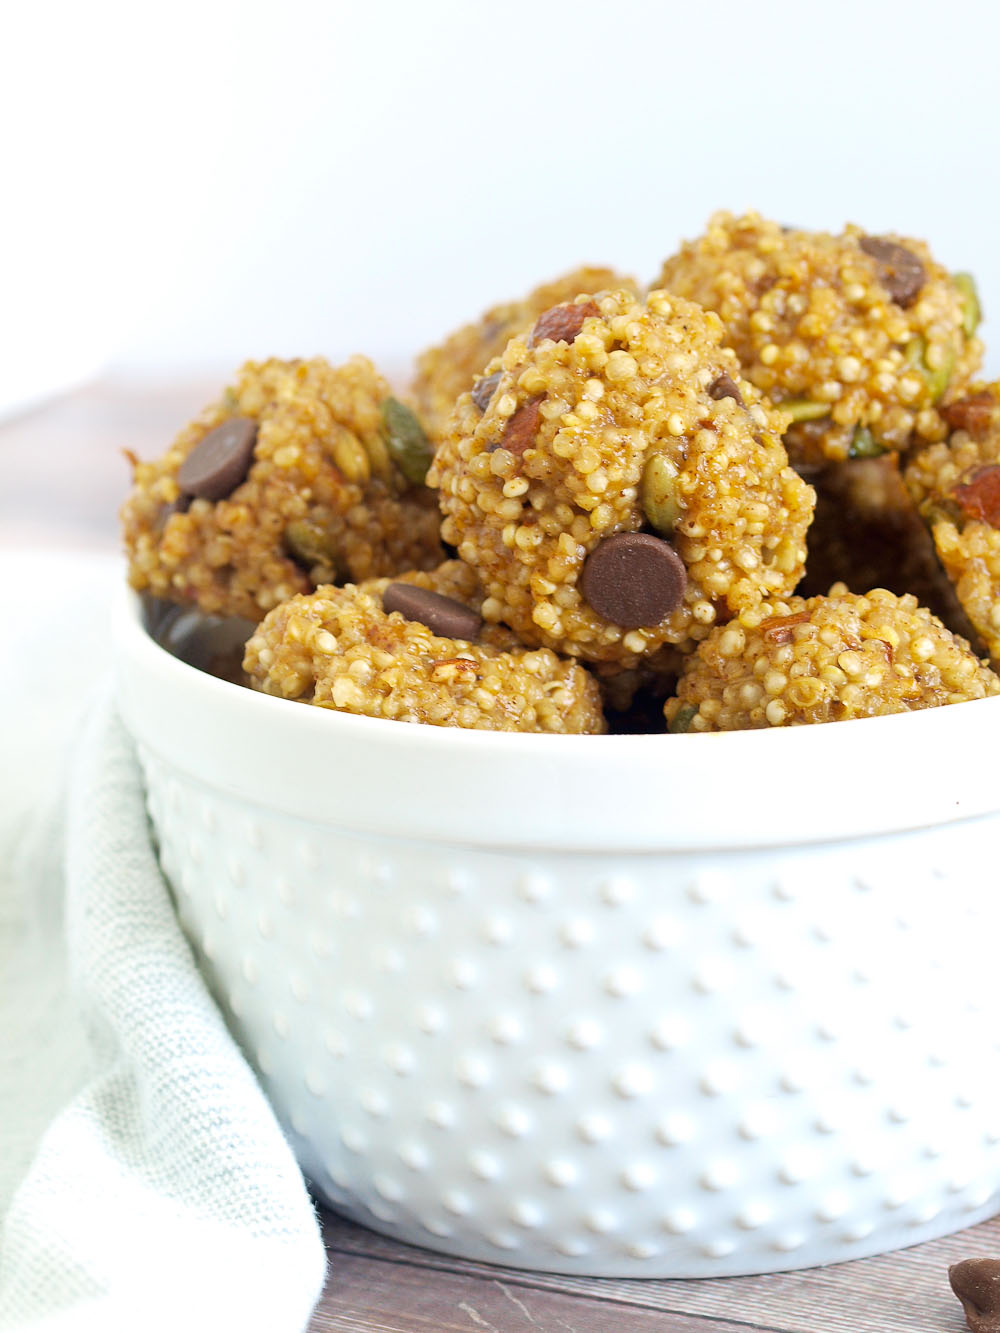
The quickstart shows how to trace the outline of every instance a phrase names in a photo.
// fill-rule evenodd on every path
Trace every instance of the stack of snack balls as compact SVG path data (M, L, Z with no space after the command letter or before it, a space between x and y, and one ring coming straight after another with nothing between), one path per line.
M982 357L976 289L970 275L944 270L922 241L849 227L833 235L720 212L701 237L667 259L649 291L606 268L583 268L491 311L421 355L409 393L395 392L366 358L251 362L158 461L134 463L134 486L122 512L131 586L153 597L253 623L242 662L247 684L275 696L377 718L480 729L572 733L735 730L843 720L955 703L1000 693L1000 472L1000 385L975 381Z

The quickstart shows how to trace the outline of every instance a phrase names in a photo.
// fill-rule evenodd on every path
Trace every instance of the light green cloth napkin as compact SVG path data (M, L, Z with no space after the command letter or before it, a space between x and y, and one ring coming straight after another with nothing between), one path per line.
M0 1331L95 1331L295 1333L304 1328L323 1284L324 1254L314 1213L296 1164L265 1099L209 997L178 927L150 841L137 765L107 687L107 607L120 562L96 557L0 556L0 622L6 629L0 654L0 1303Z

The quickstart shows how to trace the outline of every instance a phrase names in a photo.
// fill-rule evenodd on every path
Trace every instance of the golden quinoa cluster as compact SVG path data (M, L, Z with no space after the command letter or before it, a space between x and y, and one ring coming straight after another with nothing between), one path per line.
M498 731L599 734L607 730L596 681L579 665L564 661L547 649L505 651L491 643L489 629L477 641L442 636L421 622L383 605L393 584L387 578L339 588L328 586L284 602L265 618L247 644L244 666L253 687L269 694L345 712L399 721ZM407 578L407 583L437 591L455 587L456 571L450 568L441 577Z
M834 721L932 707L1000 693L984 654L1000 667L1000 384L973 384L981 358L978 297L970 275L947 273L922 241L847 225L838 236L723 212L669 260L644 300L633 282L606 268L581 267L489 311L418 357L411 409L363 356L335 368L323 359L247 362L230 388L183 431L161 460L133 462L133 488L121 512L130 577L163 644L193 664L277 697L366 716L449 727L556 733L716 731Z
M663 291L650 292L646 303L620 289L576 300L543 313L532 330L514 338L457 403L427 480L440 491L443 537L476 572L486 593L484 618L509 624L523 639L587 661L632 668L667 644L689 647L715 624L765 597L790 594L802 574L814 492L790 467L780 437L785 422L742 377L735 355L724 346L718 317Z
M389 386L367 359L357 356L338 368L322 360L248 362L222 397L185 428L162 459L135 463L133 489L121 511L131 587L176 602L195 604L205 613L242 616L255 621L283 600L325 581L368 578L403 568L426 568L441 561L435 500L422 483L430 452L415 415L392 396Z
M459 395L467 391L488 362L501 354L510 338L525 331L545 311L582 293L591 294L610 288L634 288L635 284L609 268L584 266L539 286L522 299L497 305L488 310L476 321L460 328L441 343L425 351L417 360L417 373L411 388L421 415L435 439L442 435L449 415Z
M980 314L974 286L968 274L951 275L933 259L925 242L899 236L872 236L851 224L839 235L783 227L752 212L739 217L724 211L712 216L705 234L665 262L657 284L719 312L747 378L793 417L785 442L792 460L844 459L943 439L946 429L940 405L961 393L981 363L982 345L974 335Z
M673 732L722 731L847 720L951 704L1000 693L1000 680L974 656L965 641L953 635L909 594L899 597L882 588L857 596L838 583L827 596L766 602L743 612L727 625L716 628L688 660L675 697L665 707L668 729Z
M966 398L952 404L947 413L953 432L947 441L933 445L913 457L905 470L905 481L923 519L927 523L939 557L954 586L960 604L985 645L995 666L1000 666L1000 384L981 386Z

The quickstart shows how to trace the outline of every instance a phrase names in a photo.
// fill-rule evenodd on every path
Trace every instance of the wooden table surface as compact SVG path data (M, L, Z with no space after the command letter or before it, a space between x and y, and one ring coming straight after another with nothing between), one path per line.
M947 1282L947 1265L967 1256L1000 1255L1000 1218L959 1234L887 1256L801 1272L752 1277L689 1281L582 1279L526 1272L456 1260L390 1241L338 1217L323 1215L330 1270L324 1294L309 1327L310 1333L588 1333L753 1333L960 1333L967 1325ZM129 480L123 448L150 457L161 451L181 424L214 394L211 382L191 380L163 385L111 381L94 385L0 425L0 545L112 550L117 547L116 512Z

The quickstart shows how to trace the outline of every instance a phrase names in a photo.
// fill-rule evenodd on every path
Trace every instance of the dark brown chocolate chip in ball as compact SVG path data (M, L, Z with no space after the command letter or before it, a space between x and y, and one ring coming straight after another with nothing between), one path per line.
M913 303L926 281L926 271L923 263L918 256L903 246L884 237L863 236L859 242L860 248L876 261L879 279L895 303L905 308Z
M680 557L669 543L648 533L617 533L603 540L586 558L580 582L583 595L593 610L604 619L625 629L655 626L681 605L687 582L686 569Z
M729 375L724 373L717 378L708 388L709 396L716 400L727 398L732 398L741 406L745 406L739 387Z
M476 381L471 392L473 401L481 413L485 411L491 399L502 376L502 371L497 371L492 374Z
M258 430L258 422L246 417L236 416L230 418L204 436L194 447L181 464L177 476L177 482L183 493L189 496L215 501L230 495L242 482L249 472Z
M953 1291L961 1302L968 1326L972 1333L1000 1333L1000 1259L990 1258L970 1258L950 1266L948 1271L949 1281Z
M600 315L599 307L592 301L579 304L563 304L555 306L544 312L535 323L528 341L528 346L533 347L546 338L556 342L572 342L580 332L586 317Z
M522 455L527 449L533 445L540 425L540 408L542 397L529 400L520 407L509 420L502 436L499 446L518 456Z
M185 514L190 506L192 497L182 493L178 498L168 504L162 505L157 515L153 531L158 535L164 530L171 516L175 514Z
M388 586L383 595L383 608L387 614L397 611L408 620L419 622L442 638L473 641L478 637L483 623L478 613L454 599L407 583L395 582Z

